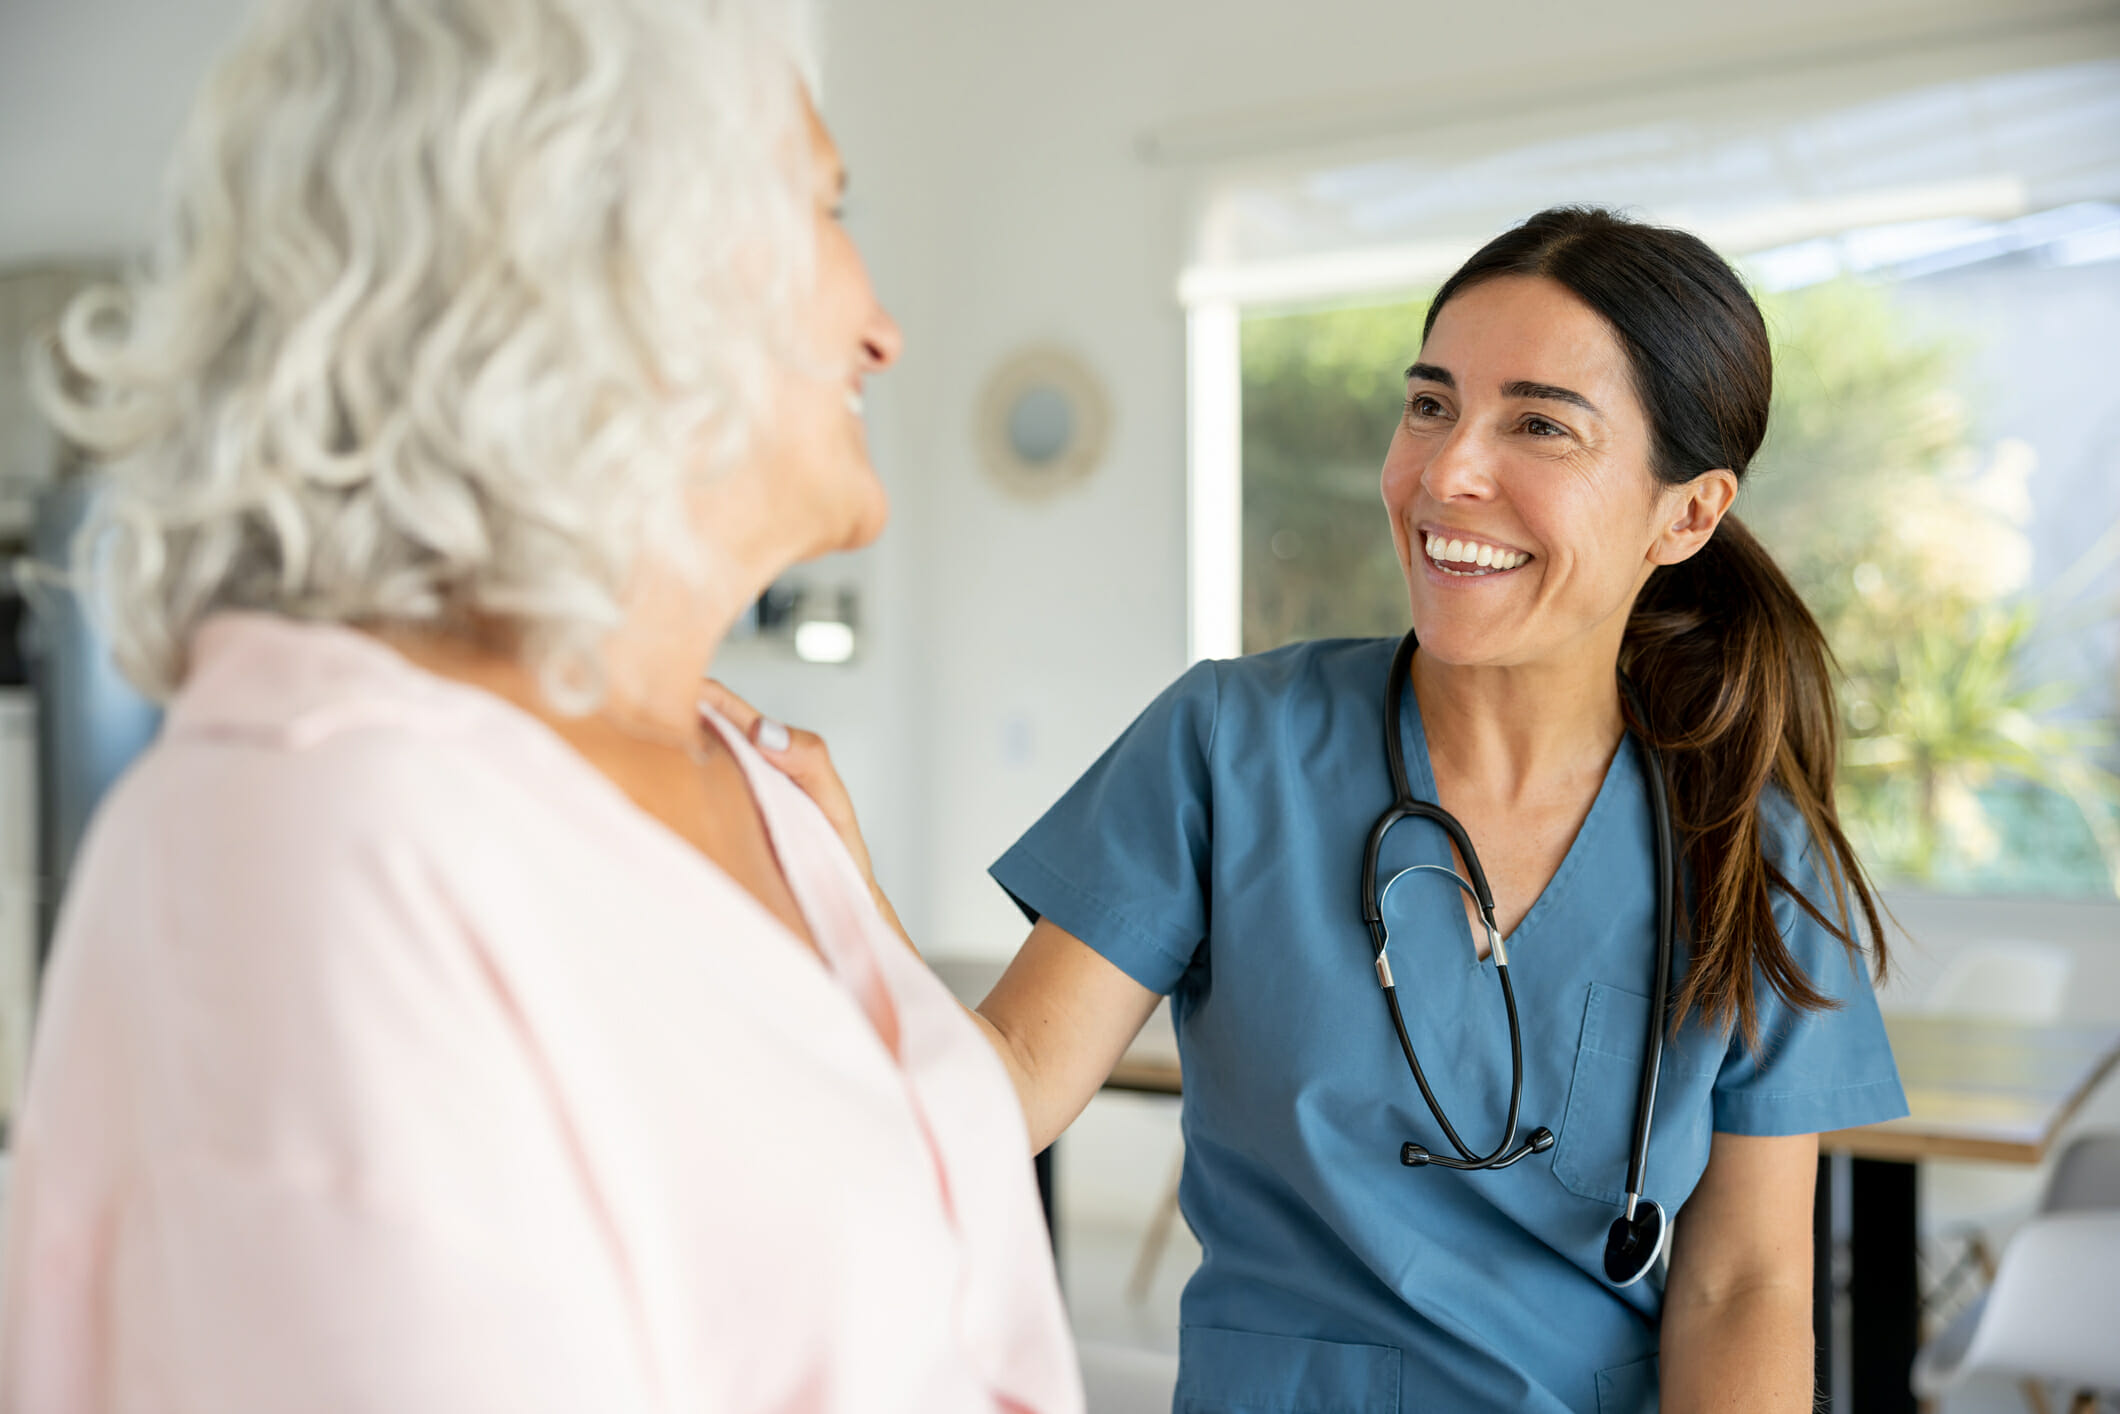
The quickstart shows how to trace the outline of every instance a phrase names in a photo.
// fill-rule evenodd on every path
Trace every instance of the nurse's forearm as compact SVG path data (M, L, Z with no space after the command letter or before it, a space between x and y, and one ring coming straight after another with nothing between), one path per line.
M1737 1290L1711 1300L1667 1299L1661 1323L1661 1409L1667 1414L1691 1414L1695 1411L1754 1411L1793 1414L1813 1407L1814 1362L1810 1291L1776 1283Z
M1051 1142L1052 1135L1040 1135L1045 1126L1032 1117L1040 1105L1036 1084L1025 1057L1011 1042L1007 1035L975 1008L967 1007L967 1014L986 1037L1009 1076L1024 1114L1032 1153L1037 1154Z
M1813 1183L1817 1165L1817 1135L1754 1136L1717 1131L1713 1137L1707 1167L1672 1226L1669 1270L1660 1329L1662 1408L1672 1414L1696 1411L1809 1411L1814 1375L1811 1315Z
M1043 1151L1076 1119L1097 1087L1094 1082L1084 1086L1068 1085L1042 1070L1036 1046L1019 1042L1012 1034L978 1009L969 1009L973 1021L986 1035L1014 1085L1026 1123L1030 1152L1034 1155Z
M1160 996L1139 984L1080 939L1042 918L975 1015L1015 1083L1026 1121L1032 1153L1043 1150L1081 1113L1154 1009Z

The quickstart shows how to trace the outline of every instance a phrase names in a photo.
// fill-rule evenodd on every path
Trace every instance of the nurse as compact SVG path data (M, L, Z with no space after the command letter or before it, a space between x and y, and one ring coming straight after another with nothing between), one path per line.
M1411 639L1320 641L1192 668L1154 702L992 871L1035 925L981 1013L1024 1102L1034 1149L1055 1138L1084 1106L1160 997L1169 995L1184 1067L1182 1208L1204 1251L1183 1303L1179 1411L1460 1410L1808 1409L1812 1396L1811 1227L1817 1134L1906 1112L1867 972L1884 964L1877 906L1834 812L1835 715L1821 630L1730 506L1767 428L1772 360L1760 313L1731 269L1696 238L1592 209L1545 212L1482 248L1434 297L1380 482L1409 595ZM1520 1147L1552 1135L1507 1168L1408 1166L1406 1145L1452 1159L1502 1142L1516 1068L1490 935L1455 882L1423 864L1467 871L1447 834L1424 819L1395 824L1378 847L1376 900L1357 888L1372 827L1393 803L1386 734L1397 740L1412 796L1453 813L1484 866L1521 1022ZM1638 1211L1671 1215L1666 1259L1627 1285L1607 1271L1608 1232L1628 1204L1637 1104L1653 1026L1665 1026ZM1659 892L1652 771L1667 781L1676 855L1668 1020L1655 1016ZM1398 999L1437 1106L1417 1088L1380 991L1364 904L1379 904Z

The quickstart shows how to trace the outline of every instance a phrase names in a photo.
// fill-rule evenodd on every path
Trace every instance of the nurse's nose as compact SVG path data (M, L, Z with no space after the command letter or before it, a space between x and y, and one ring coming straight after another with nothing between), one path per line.
M1488 466L1486 452L1477 437L1461 422L1449 435L1428 462L1422 473L1422 486L1429 498L1439 502L1491 499L1495 492L1495 483Z

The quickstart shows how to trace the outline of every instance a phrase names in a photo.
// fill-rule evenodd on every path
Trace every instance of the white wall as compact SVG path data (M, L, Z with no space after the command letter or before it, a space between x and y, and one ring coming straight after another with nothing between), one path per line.
M153 205L162 166L193 91L226 38L249 8L248 0L0 0L0 265L40 259L119 256L135 249Z
M887 605L916 664L899 685L922 732L916 802L870 802L871 829L926 826L912 875L885 881L919 899L906 917L933 950L1005 954L1021 939L1021 920L982 871L1185 662L1183 324L1172 291L1186 247L1187 166L1144 159L1143 147L1242 150L1356 129L1368 114L1544 101L1554 93L1608 92L1655 75L1743 69L1825 52L1892 52L1948 36L2084 13L2082 4L1968 0L1923 4L1798 0L1768 8L1627 0L1596 7L1542 0L1507 6L1410 5L1376 0L1073 1L1063 6L968 0L841 0L830 10L826 111L853 163L858 232L908 335L908 355L876 395L900 415L879 431L879 455L904 487L890 549L906 561L912 604ZM1073 344L1098 370L1114 394L1116 421L1108 463L1074 495L1034 507L1009 502L982 479L973 456L972 413L982 378L1012 348L1036 340Z
M982 870L1185 662L1183 326L1172 290L1187 243L1188 166L1144 159L1143 147L1244 152L1356 128L1378 114L1504 107L1852 51L1889 53L2006 22L2017 29L2113 7L2076 0L1786 0L1773 8L1667 0L1526 0L1511 6L1408 5L1397 0L1068 0L827 0L825 107L853 171L852 225L908 338L904 363L874 385L871 438L898 515L880 547L818 571L864 591L863 657L848 668L799 667L751 645L733 645L718 669L771 711L826 733L865 813L879 869L915 933L931 951L1004 954L1021 939L1022 923ZM0 0L0 261L128 250L141 232L163 153L198 75L246 7L242 0ZM1072 344L1095 366L1114 398L1108 462L1078 491L1035 506L1010 501L982 479L973 456L972 412L981 381L1006 352L1032 340Z

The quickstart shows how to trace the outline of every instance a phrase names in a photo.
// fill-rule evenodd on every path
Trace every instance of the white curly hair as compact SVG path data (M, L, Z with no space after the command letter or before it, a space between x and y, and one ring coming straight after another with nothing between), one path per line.
M40 398L62 431L108 466L111 484L75 548L74 564L128 676L157 697L182 683L192 631L209 612L238 607L359 625L509 623L555 705L585 712L602 698L598 653L641 555L667 552L696 570L701 552L682 529L684 490L739 458L765 414L774 362L795 355L793 301L814 268L803 90L816 84L809 11L797 0L268 0L202 90L174 160L154 254L120 286L89 290L69 307L38 359Z

